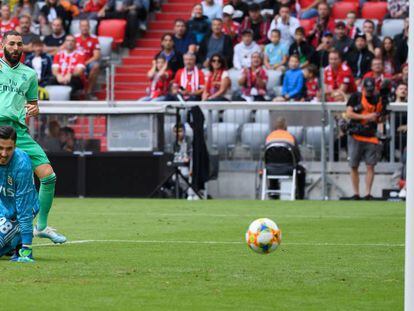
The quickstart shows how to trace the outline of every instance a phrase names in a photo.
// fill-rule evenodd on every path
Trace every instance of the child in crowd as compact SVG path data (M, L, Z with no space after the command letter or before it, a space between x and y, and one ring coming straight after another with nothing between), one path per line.
M295 54L299 56L300 64L301 68L305 68L310 62L311 58L312 59L315 52L313 46L309 43L306 40L304 27L299 27L295 30L294 41L290 46L289 49L289 56L294 55L296 55Z
M151 86L147 90L148 96L140 100L143 101L160 101L164 100L168 92L169 84L173 76L172 72L168 67L168 63L165 57L160 55L152 62L152 67L149 71L147 75L151 82Z
M356 12L352 11L351 11L347 13L346 22L346 33L349 38L353 40L354 40L356 35L362 31L357 27L356 28L355 24L357 17Z
M264 55L264 64L267 69L271 70L276 70L285 71L285 65L287 61L288 51L288 47L284 44L280 42L281 33L279 29L273 29L271 32L271 42L265 46Z
M303 69L303 73L304 77L306 80L305 86L306 90L305 95L305 101L317 101L320 96L319 90L318 73L318 69L314 64L310 64L310 65Z
M303 98L304 78L302 70L300 68L299 55L291 55L289 59L289 63L288 64L289 68L286 72L284 77L281 96L276 97L273 101L277 101L280 102L294 100L298 101Z

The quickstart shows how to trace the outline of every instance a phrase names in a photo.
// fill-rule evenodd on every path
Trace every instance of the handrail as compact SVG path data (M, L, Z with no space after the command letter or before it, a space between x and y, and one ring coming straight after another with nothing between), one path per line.
M244 102L188 102L184 103L174 102L149 102L127 101L114 101L112 106L109 101L40 101L40 105L41 113L50 114L108 114L115 113L113 114L149 113L159 113L175 107L189 107L198 106L203 109L214 110L239 109L258 110L279 110L303 111L320 111L322 107L321 103L309 102L287 102L283 103L265 102L256 102L252 103ZM344 111L346 107L345 103L341 102L333 102L325 105L327 112ZM388 106L388 110L398 112L407 111L407 104L403 103L393 103Z

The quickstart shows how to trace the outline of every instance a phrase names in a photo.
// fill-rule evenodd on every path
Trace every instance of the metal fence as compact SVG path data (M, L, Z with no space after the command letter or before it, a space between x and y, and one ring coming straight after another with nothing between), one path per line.
M213 103L195 102L183 104L175 102L152 103L144 102L105 101L95 102L70 102L40 102L41 116L37 119L31 119L30 126L33 135L41 141L47 139L49 135L47 129L51 120L56 120L59 124L73 129L77 140L76 148L86 150L93 146L94 151L111 151L111 147L107 143L109 131L108 122L111 116L129 115L137 117L136 123L146 122L137 116L149 115L163 115L163 131L165 151L171 151L174 141L173 127L176 122L175 108L180 107L180 119L185 125L186 133L191 139L192 135L191 127L186 123L188 109L195 105L201 106L205 117L205 135L207 143L211 152L216 153L224 160L260 160L266 137L271 131L275 120L279 115L285 117L288 123L288 130L296 137L305 161L321 161L321 155L326 152L328 162L344 162L347 157L346 134L341 132L338 126L338 121L345 110L345 103L328 103L325 107L318 103L293 102L281 103L257 102L253 103L239 102L223 102ZM403 104L391 104L389 108L390 112L384 125L378 129L388 138L384 142L383 162L393 163L398 161L406 143L406 114L407 106ZM124 126L132 132L141 130L134 127L134 117ZM152 128L154 132L145 135L154 135L159 128ZM322 120L326 120L324 129ZM326 138L322 141L322 132ZM125 135L124 131L118 135Z

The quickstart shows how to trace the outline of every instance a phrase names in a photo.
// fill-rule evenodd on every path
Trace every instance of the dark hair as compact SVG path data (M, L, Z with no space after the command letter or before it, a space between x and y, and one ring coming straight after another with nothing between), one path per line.
M160 54L156 56L155 60L161 59L165 61L167 61L166 57L164 55Z
M180 22L184 24L185 25L186 25L186 21L184 19L178 18L179 19L175 19L174 24L175 26L176 24L176 23Z
M335 49L331 50L329 53L329 55L332 54L337 54L340 59L342 60L342 57L341 52Z
M35 4L36 0L29 0L29 4L33 6ZM24 0L19 0L18 6L19 4L19 6L23 6L24 2Z
M396 47L394 43L394 41L391 37L387 36L383 38L381 46L381 53L383 57L383 58L387 56L391 56L392 60L393 61L395 57L396 51ZM392 44L392 48L390 52L388 53L385 49L385 40L390 40Z
M223 70L227 69L227 64L225 58L219 53L215 53L210 57L209 62L208 68L210 72L213 72L214 70L212 66L212 59L216 57L218 57L220 61L221 65L221 69Z
M328 7L328 9L330 9L329 4L323 1L319 3L318 2L317 9L322 5L324 5Z
M276 29L272 29L271 33L275 32L276 34L277 32L280 38L281 34L281 33L279 29L275 28Z
M298 27L297 29L296 27L295 34L300 32L301 33L305 36L305 29L302 27Z
M289 5L290 4L282 4L279 9L280 12L280 9L285 8L289 9L290 11L291 9Z
M74 131L71 127L66 126L61 128L60 127L60 132L67 134L67 135L71 135L73 137L75 136L75 132Z
M4 42L7 38L9 36L20 36L21 38L21 34L18 32L14 30L9 30L11 31L8 31L4 33L2 41Z
M30 43L33 45L42 45L44 44L42 40L38 37L33 37L33 38Z
M255 12L260 11L260 7L259 4L255 3L253 3L248 7L248 11L250 11Z
M170 66L170 65L165 56L161 54L158 54L155 58L155 60L161 59L165 61L166 63L167 61L167 69L171 69ZM157 70L158 72L158 69Z
M307 70L315 76L313 77L317 77L318 75L318 69L316 65L314 64L310 64L307 66Z
M185 130L184 124L182 123L177 123L179 124L174 124L173 129L174 130L178 130L176 129L181 130L179 129Z
M293 54L289 56L289 60L292 58L296 58L299 62L300 60L300 58L298 54Z
M171 38L172 40L174 36L172 36L174 35L170 33L166 33L162 35L161 40L162 41L168 36L172 37Z
M368 19L367 18L364 22L364 24L368 23L371 24L375 29L375 24L372 20Z
M0 126L0 139L8 140L9 139L13 140L15 143L17 139L17 135L16 132L14 128L10 126Z

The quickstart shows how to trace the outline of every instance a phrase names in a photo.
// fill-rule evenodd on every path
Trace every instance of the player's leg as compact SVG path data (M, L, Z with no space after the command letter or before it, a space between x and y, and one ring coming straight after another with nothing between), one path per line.
M52 166L49 164L41 164L35 168L35 173L38 178L40 182L39 197L40 209L37 222L37 229L41 231L45 229L47 226L48 215L52 205L54 197L56 181L56 175L53 170Z
M48 216L53 203L56 181L56 175L43 149L35 142L26 129L19 128L16 130L17 134L17 146L28 154L31 160L36 176L40 179L39 198L40 207L37 225L34 231L35 236L50 239L55 243L62 243L66 242L66 237L58 233L54 230L48 227Z
M20 230L17 221L12 221L4 217L0 217L0 257L6 255L15 250L17 246L21 243L20 234Z

